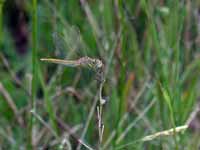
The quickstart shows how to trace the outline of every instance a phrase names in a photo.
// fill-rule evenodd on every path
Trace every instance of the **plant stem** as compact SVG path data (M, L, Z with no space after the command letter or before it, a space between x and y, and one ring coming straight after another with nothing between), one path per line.
M101 150L102 145L102 141L104 129L104 125L102 119L102 114L103 106L105 103L105 101L102 97L102 91L105 80L104 80L100 82L99 93L99 106L97 106L98 123L99 135L99 150Z
M31 98L31 107L32 111L36 111L36 89L37 75L36 71L37 67L37 55L36 51L37 47L37 0L32 0L32 7L33 5L32 14L32 81ZM30 112L29 117L29 124L28 131L29 135L28 140L28 148L26 149L33 149L32 140L33 137L32 136L33 128L35 120L33 115Z

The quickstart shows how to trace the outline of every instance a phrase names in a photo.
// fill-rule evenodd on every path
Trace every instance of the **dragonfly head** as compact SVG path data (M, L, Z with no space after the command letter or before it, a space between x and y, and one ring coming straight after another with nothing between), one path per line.
M94 70L98 70L102 68L103 68L103 64L101 60L97 59L90 59L89 57L89 64L88 62L89 66L90 67L94 69Z
M97 59L95 59L95 68L99 69L103 67L103 64L101 60Z

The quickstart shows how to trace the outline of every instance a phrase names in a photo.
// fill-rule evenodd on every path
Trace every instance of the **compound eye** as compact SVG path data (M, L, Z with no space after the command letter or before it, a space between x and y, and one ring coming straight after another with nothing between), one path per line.
M96 60L96 66L97 68L101 68L102 66L102 62L100 60Z

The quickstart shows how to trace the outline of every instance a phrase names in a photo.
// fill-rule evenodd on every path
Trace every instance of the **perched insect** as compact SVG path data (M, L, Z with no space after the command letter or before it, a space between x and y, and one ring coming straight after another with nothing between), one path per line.
M82 57L76 60L65 60L50 58L42 58L41 61L47 61L47 62L59 64L64 65L70 67L84 67L89 68L96 72L96 79L101 82L105 81L104 80L104 77L103 64L101 60L88 57L89 56L84 56L86 57Z
M85 67L90 68L96 70L97 70L103 67L103 64L101 60L88 57L89 56L84 56L86 57L82 57L76 60L65 60L50 58L42 58L41 61L45 61L53 63L60 64L71 67Z
M88 68L96 72L96 74L97 80L102 81L104 80L104 73L103 75L104 69L104 65L100 59L92 58L87 56L83 56L78 59L70 60L66 60L51 58L42 58L41 61L44 61L52 63L64 65L68 67L79 67ZM67 32L65 30L64 34L63 39L60 34L59 36L56 32L53 36L55 45L56 44L57 49L64 45L65 46L65 49L69 49L78 52L80 52L80 48L81 48L85 49L85 45L84 45L78 32L72 27L70 27ZM72 44L75 40L76 38L76 43ZM64 48L60 48L63 49L59 51L62 51ZM64 43L61 43L62 42Z

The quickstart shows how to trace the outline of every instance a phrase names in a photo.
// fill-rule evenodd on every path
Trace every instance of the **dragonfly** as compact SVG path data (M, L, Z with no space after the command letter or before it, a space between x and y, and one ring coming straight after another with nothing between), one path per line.
M44 61L46 61L51 63L60 64L70 67L83 67L90 68L94 70L97 70L102 68L103 66L103 64L101 60L100 59L92 58L91 58L87 56L83 57L82 57L76 60L66 60L51 58L43 58L39 60Z
M39 60L47 62L52 63L63 65L69 67L78 67L87 68L91 69L97 73L97 79L101 81L102 79L103 81L103 71L104 66L103 62L99 59L97 58L93 58L86 56L79 57L81 58L70 60L66 60L54 58L42 58ZM63 30L63 35L58 33L54 33L53 37L54 41L54 44L57 46L55 47L61 51L63 51L63 49L67 49L78 52L80 50L77 48L81 48L85 49L85 45L82 40L80 36L79 32L76 31L74 27L69 27L69 29L67 30ZM75 40L76 42L75 44L74 42ZM74 45L72 44L74 43Z

